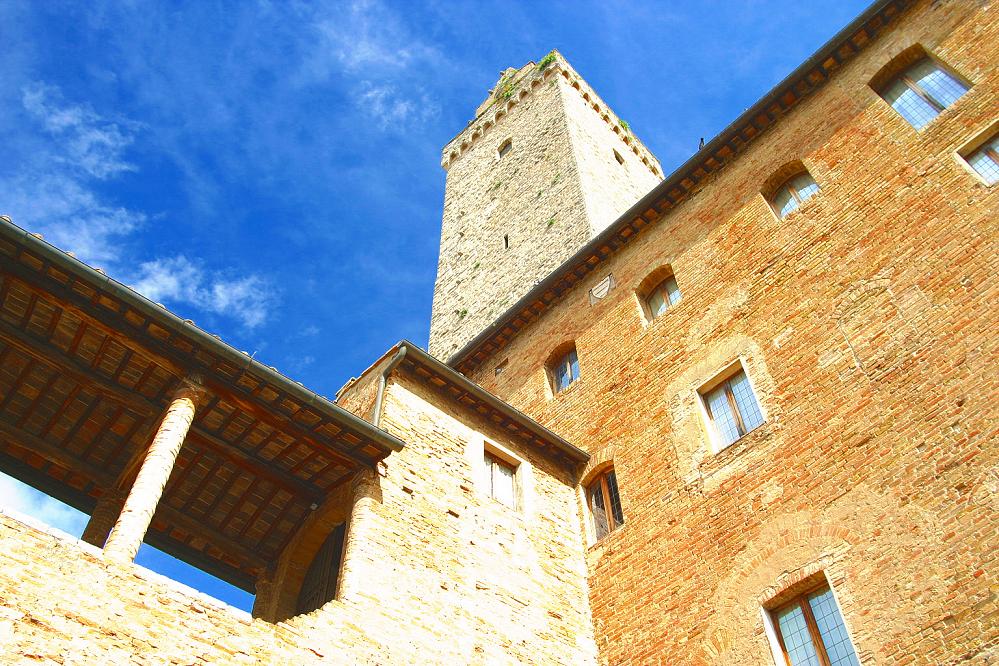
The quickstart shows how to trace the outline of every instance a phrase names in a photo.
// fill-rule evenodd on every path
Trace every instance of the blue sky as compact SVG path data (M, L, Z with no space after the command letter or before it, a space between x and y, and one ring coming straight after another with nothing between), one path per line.
M0 86L6 93L0 118L0 212L233 344L321 393L329 396L399 339L427 342L444 186L439 149L468 122L502 69L536 59L557 47L659 158L667 174L696 151L699 137L711 138L868 5L858 0L743 2L265 2L0 2ZM0 483L0 503L14 493Z

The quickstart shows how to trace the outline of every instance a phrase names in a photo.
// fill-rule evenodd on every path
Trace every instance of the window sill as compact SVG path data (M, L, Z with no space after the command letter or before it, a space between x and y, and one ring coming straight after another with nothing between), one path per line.
M773 422L767 421L757 427L731 444L707 457L699 465L698 470L703 477L707 478L723 471L745 453L761 446L765 443L775 438L777 429Z

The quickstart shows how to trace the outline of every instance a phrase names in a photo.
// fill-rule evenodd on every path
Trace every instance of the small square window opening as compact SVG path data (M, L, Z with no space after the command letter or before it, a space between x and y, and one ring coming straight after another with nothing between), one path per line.
M987 185L993 185L999 181L999 134L997 134L988 141L965 157L968 164L982 179Z

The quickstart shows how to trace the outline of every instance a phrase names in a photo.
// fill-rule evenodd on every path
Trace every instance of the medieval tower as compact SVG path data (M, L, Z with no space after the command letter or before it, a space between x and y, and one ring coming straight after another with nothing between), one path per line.
M446 360L610 223L662 179L660 164L632 132L628 124L612 111L555 50L540 61L504 71L468 126L444 147L442 165L447 171L440 254L431 321L430 352Z

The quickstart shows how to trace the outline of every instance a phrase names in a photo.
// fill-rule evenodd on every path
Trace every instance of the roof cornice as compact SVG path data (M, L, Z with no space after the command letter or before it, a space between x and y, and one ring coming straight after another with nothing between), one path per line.
M814 91L822 87L843 64L854 57L913 4L913 0L878 0L835 35L803 63L615 221L535 286L484 330L447 360L447 364L465 374L470 374L505 345L528 323L538 318L564 294L572 289L596 268L672 209L688 199L699 190L703 183L727 166L755 140Z

